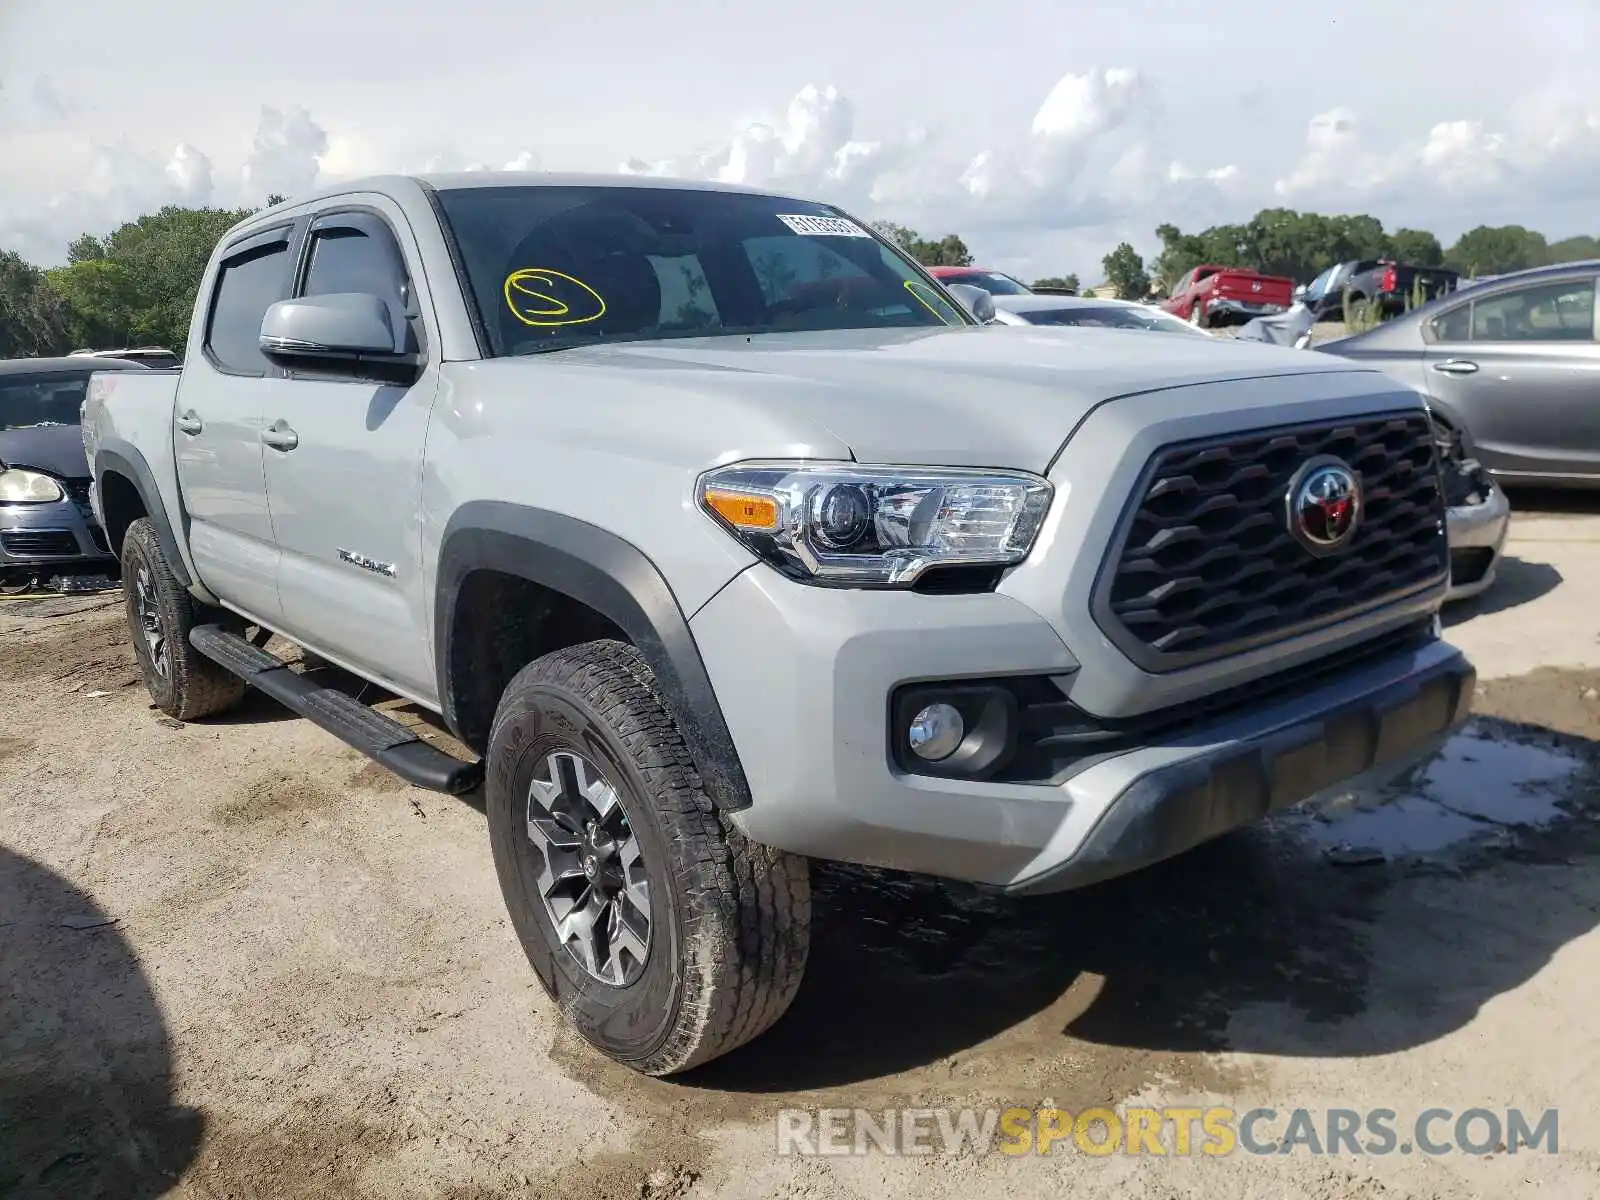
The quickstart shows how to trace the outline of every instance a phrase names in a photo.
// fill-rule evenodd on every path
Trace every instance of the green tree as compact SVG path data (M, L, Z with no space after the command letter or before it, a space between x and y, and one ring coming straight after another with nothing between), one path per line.
M1566 238L1552 244L1548 247L1546 260L1549 265L1595 259L1600 259L1600 239L1585 235Z
M1150 292L1151 280L1145 269L1143 260L1128 242L1123 242L1103 258L1103 265L1108 280L1115 290L1117 298L1127 300L1141 300Z
M64 303L51 287L43 272L12 251L0 251L0 358L48 356L65 353L68 348L67 315Z
M98 349L117 344L151 344L179 350L186 339L199 283L216 244L228 229L257 210L168 207L126 223L102 239L85 234L69 247L69 265L53 276L54 287L77 314L74 333L83 343Z
M1079 278L1075 273L1070 273L1060 277L1048 277L1035 280L1032 285L1035 288L1061 288L1076 291L1081 290Z
M1546 264L1549 260L1550 249L1544 237L1519 225L1498 226L1479 226L1463 234L1444 256L1447 266L1468 275L1490 275L1501 274Z
M139 300L134 282L120 264L102 257L78 260L46 272L49 283L65 306L67 339L76 348L114 348L128 344L133 314Z
M947 234L936 241L924 239L914 230L887 220L872 221L872 227L887 239L891 241L924 266L972 266L973 258L962 238L955 234Z
M1397 229L1392 238L1391 255L1397 262L1411 266L1438 267L1444 263L1444 251L1437 237L1430 232L1405 228Z

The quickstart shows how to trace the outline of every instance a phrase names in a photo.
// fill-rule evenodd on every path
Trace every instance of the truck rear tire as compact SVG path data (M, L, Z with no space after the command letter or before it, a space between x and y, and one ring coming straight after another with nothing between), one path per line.
M670 1075L709 1061L760 1035L787 1011L802 978L809 946L810 892L807 860L747 841L712 804L648 665L632 645L601 639L555 651L524 668L507 687L494 719L487 756L486 803L494 861L510 916L526 955L557 1008L591 1044L613 1059L647 1075Z
M197 622L197 604L173 574L163 552L153 522L141 517L130 524L122 542L122 578L129 635L147 688L157 707L168 716L187 721L215 714L236 705L248 687L243 680L199 653L189 642L189 632Z

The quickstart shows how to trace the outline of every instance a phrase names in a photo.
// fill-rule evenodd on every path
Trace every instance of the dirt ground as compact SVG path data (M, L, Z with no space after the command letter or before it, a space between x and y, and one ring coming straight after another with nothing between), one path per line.
M154 712L136 675L116 594L0 604L0 1196L63 1197L692 1197L1284 1197L1312 1200L1600 1195L1600 1040L1594 1033L1600 982L1600 657L1590 597L1600 578L1600 515L1520 516L1497 590L1450 617L1450 636L1476 656L1483 678L1474 723L1384 804L1288 815L1131 878L1067 896L1014 902L930 880L819 866L812 968L790 1015L760 1041L679 1081L646 1081L599 1058L566 1031L526 965L501 907L479 803L414 790L259 695L229 716L185 727ZM1054 1104L1065 1108L1142 1103L1397 1110L1403 1123L1427 1107L1560 1110L1558 1154L1128 1156L779 1157L773 1123L779 1108Z

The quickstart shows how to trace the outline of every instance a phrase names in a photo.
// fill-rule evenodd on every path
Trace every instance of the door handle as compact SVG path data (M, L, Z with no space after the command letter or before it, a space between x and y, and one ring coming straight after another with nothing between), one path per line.
M1465 360L1450 359L1431 364L1432 369L1437 372L1455 375L1462 375L1474 373L1479 369L1477 363Z
M203 429L203 423L194 410L190 409L177 418L175 422L176 426L182 433L192 436L200 434Z
M298 444L298 434L281 418L262 431L261 438L262 442L272 448L285 452L293 450Z

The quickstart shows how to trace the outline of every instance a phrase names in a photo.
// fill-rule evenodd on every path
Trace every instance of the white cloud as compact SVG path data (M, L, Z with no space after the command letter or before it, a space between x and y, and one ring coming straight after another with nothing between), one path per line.
M629 159L618 168L624 173L651 176L679 176L778 189L804 190L838 195L840 191L862 193L881 164L882 146L855 137L854 105L834 88L807 84L793 97L782 119L750 121L727 142L677 159Z
M1355 111L1343 106L1314 116L1308 125L1303 153L1273 188L1283 201L1340 205L1404 206L1412 212L1452 213L1476 208L1488 219L1506 219L1504 212L1590 195L1600 176L1600 109L1590 88L1556 81L1507 111L1499 128L1481 119L1439 120L1421 136L1399 141L1375 138Z
M1480 219L1540 224L1529 198L1570 198L1578 211L1600 185L1600 105L1581 78L1553 82L1493 118L1448 113L1406 129L1385 128L1349 106L1335 106L1309 120L1300 145L1275 159L1242 130L1227 155L1208 154L1204 144L1185 134L1184 115L1162 107L1175 94L1153 77L1126 67L1074 69L1040 92L1036 106L982 137L957 137L936 125L876 126L834 85L806 84L778 112L734 123L727 138L701 147L646 145L617 169L641 176L672 175L751 184L832 200L866 218L891 218L934 236L957 230L985 260L1020 271L1096 273L1099 254L1122 239L1154 252L1154 226L1169 220L1188 230L1243 217L1267 203L1372 212L1392 226L1403 222L1436 229L1443 238ZM296 196L331 181L387 171L531 170L593 167L590 162L556 161L549 145L529 146L521 123L488 127L448 125L424 135L346 117L326 122L301 103L266 104L235 120L233 139L172 130L172 152L99 137L85 114L98 110L49 78L6 80L0 99L0 244L44 263L61 262L68 240L86 230L99 233L164 203L254 205L274 191Z
M330 144L327 132L303 107L295 105L283 110L263 104L250 155L243 165L243 180L264 200L267 194L280 193L290 197L314 189L321 168L321 159L329 152Z
M48 76L39 76L34 80L31 90L31 97L34 109L47 120L63 120L70 115L71 109L58 93Z
M211 161L204 153L192 146L184 143L177 146L165 167L165 173L179 197L179 203L193 207L203 206L209 203L213 194L213 169Z

